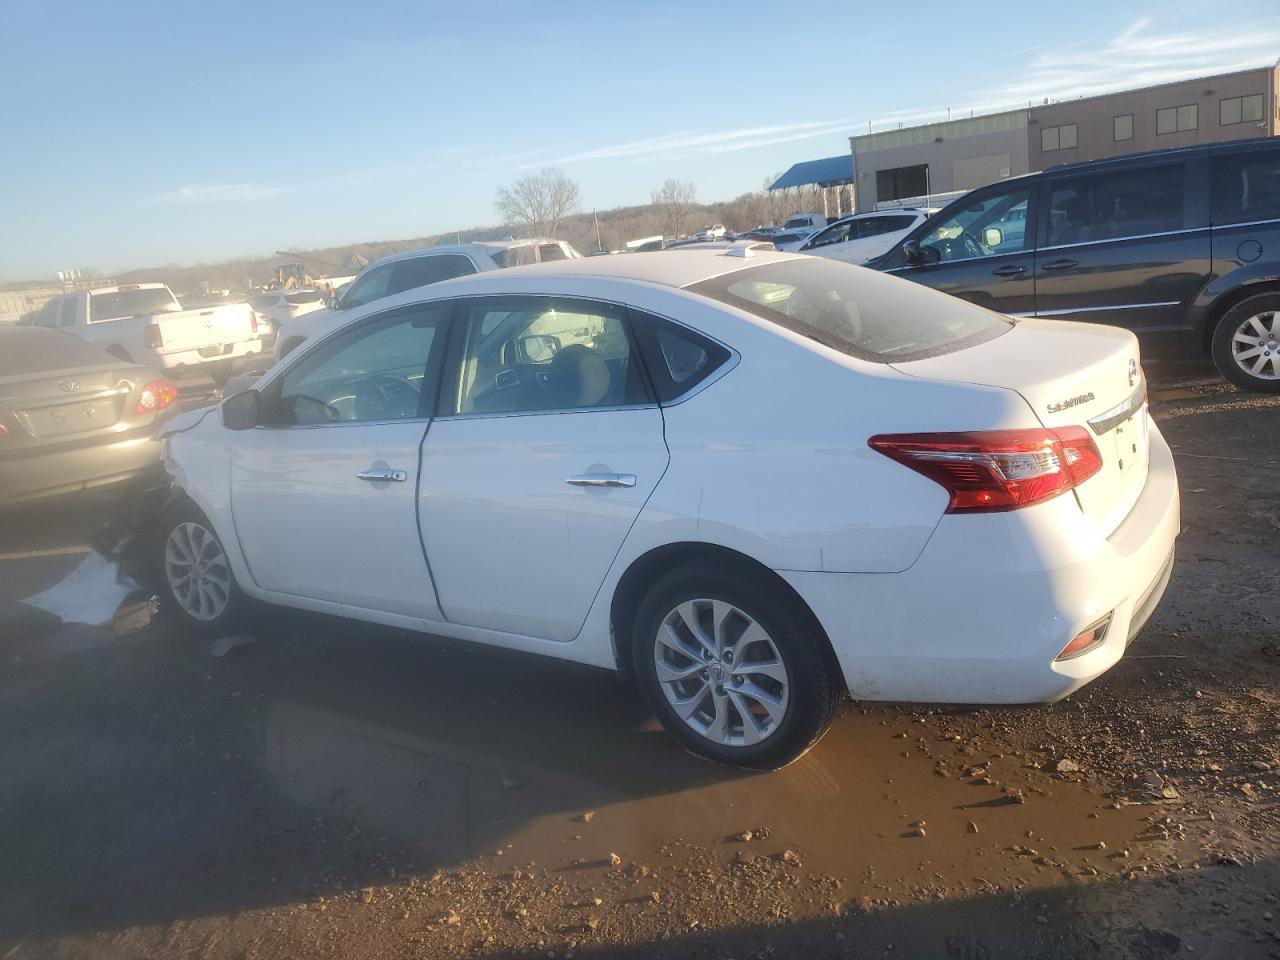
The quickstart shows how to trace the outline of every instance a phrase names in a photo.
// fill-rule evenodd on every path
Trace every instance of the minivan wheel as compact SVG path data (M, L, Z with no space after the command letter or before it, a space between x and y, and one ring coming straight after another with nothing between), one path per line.
M203 634L219 634L233 632L241 624L247 601L235 581L226 552L211 524L201 511L189 500L177 504L165 512L157 540L159 578L166 607L193 631Z
M1212 353L1215 366L1224 377L1247 390L1280 393L1280 293L1263 293L1245 299L1226 312L1215 329L1212 344Z
M766 577L753 571L728 569L697 561L669 572L654 585L641 604L637 615L633 646L636 675L649 702L668 732L694 753L718 762L754 769L777 769L799 758L821 738L835 716L843 691L828 643L809 612Z

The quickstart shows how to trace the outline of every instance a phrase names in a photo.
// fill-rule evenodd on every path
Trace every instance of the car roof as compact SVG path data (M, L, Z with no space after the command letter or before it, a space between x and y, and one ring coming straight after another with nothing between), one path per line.
M490 256L494 253L518 247L551 244L558 245L562 242L551 238L540 237L527 239L498 241L479 241L457 244L443 244L393 253L373 261L364 270L383 264L409 259L415 259L426 256L453 254L472 255L479 254Z

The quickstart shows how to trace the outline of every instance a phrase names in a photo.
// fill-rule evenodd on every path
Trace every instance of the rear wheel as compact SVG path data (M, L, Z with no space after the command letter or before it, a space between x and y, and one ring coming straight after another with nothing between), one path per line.
M729 569L696 561L669 573L654 585L638 609L633 650L637 677L650 703L669 733L693 752L718 762L755 769L777 769L797 759L819 740L831 723L843 694L837 667L825 637L809 612L768 577L754 571Z
M164 513L157 544L159 577L167 607L192 630L204 634L231 633L242 624L247 600L237 585L225 550L212 525L200 510L190 501L182 501Z
M1280 293L1263 293L1245 299L1226 312L1218 323L1213 335L1212 353L1215 366L1224 377L1245 389L1280 394Z

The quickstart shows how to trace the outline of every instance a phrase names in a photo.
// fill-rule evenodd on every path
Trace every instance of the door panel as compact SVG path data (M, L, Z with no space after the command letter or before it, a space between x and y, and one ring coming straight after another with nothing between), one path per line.
M1002 256L920 265L893 271L900 276L1001 313L1030 315L1035 309L1034 252L1026 251Z
M451 622L563 641L574 639L630 527L665 470L668 459L660 410L652 407L507 416L446 418L434 422L423 446L420 516L422 536L434 571L443 612ZM635 478L632 486L577 485L566 481L589 474Z

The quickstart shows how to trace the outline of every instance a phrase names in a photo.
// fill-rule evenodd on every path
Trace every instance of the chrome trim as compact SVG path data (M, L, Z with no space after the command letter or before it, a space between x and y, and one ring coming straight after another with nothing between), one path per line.
M356 478L367 481L388 481L403 482L407 480L408 476L407 472L402 470L386 469L371 469L357 473Z
M1158 302L1112 305L1089 306L1042 311L1038 311L1029 315L1040 317L1063 315L1075 313L1100 312L1159 307L1180 306L1182 301Z
M1235 223L1213 224L1210 225L1211 229L1218 230L1226 230L1241 227L1246 227L1273 224L1280 224L1280 218L1271 218L1267 219Z
M883 271L887 273L895 273L901 270L941 266L959 263L984 261L989 262L1016 256L1032 256L1038 251L1033 247L1017 251L1011 251L979 257L969 257L931 263L909 264Z
M1120 403L1087 421L1089 425L1098 436L1105 434L1140 410L1147 403L1145 374L1140 379L1137 387L1130 396Z
M1139 235L1131 235L1063 244L1049 245L1036 248L1036 252L1041 252L1064 249L1068 249L1134 240L1139 240L1181 235L1210 230L1210 225L1200 227L1158 232Z
M19 405L22 411L30 411L44 409L50 407L109 400L114 398L128 396L134 387L125 380L120 386L104 389L90 393L82 394L67 393L51 398L39 400L25 401L14 399L10 402Z
M434 421L447 421L489 419L547 415L562 415L641 410L658 410L658 403L648 402L643 404L617 405L606 407L588 407L560 408L552 410L538 410L505 412L449 414L435 417Z
M376 420L357 420L312 424L259 424L252 429L259 430L303 430L358 427L367 426L416 423L425 425L431 423L431 418L412 417L414 418L396 418Z
M611 473L598 472L596 473L588 473L571 476L564 480L568 484L577 486L594 487L622 487L631 488L636 486L636 478L634 474Z

